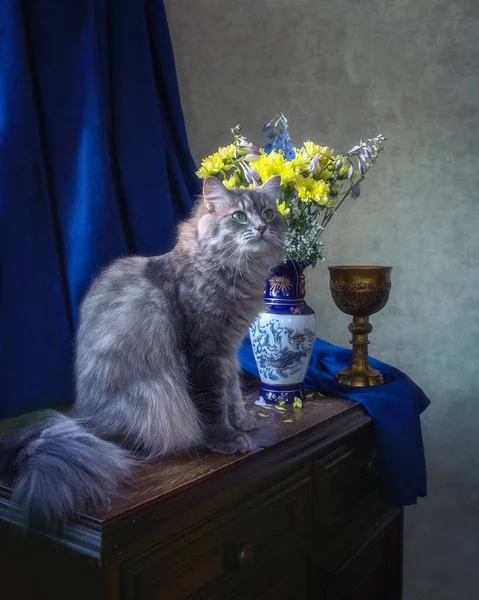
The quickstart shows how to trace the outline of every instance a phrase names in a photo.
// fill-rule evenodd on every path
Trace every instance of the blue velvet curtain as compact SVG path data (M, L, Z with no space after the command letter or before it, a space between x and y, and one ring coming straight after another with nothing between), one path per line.
M165 12L161 0L0 0L0 412L0 418L38 408L65 404L72 400L72 341L77 321L79 304L92 277L115 257L129 254L154 255L168 250L174 241L175 223L189 211L197 186L186 138Z

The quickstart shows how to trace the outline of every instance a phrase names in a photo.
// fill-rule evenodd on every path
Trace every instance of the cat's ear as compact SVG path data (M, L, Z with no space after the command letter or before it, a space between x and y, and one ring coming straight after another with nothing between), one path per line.
M281 181L281 175L275 175L268 180L259 188L263 193L267 195L268 199L272 202L274 202L278 199L280 195Z
M213 176L209 176L204 179L203 186L203 199L208 212L215 212L215 202L220 201L228 196L228 191L223 185L221 181L217 178Z

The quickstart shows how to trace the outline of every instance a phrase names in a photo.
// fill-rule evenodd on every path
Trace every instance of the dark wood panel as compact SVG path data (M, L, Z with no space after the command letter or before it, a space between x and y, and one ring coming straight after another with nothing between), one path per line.
M109 568L103 568L98 561L66 549L47 545L41 537L33 535L22 535L16 529L2 529L0 548L0 599L5 600L51 600L55 599L82 600L105 600L112 596L108 593L113 590L108 588Z
M279 563L273 575L265 585L261 586L260 592L251 597L254 600L302 600L307 598L307 578L308 568L305 559L297 558L283 564ZM243 600L244 597L237 596L237 600Z
M374 439L368 431L361 431L351 436L326 456L316 461L314 465L314 490L316 511L315 512L317 530L320 535L327 536L340 528L345 522L349 520L369 502L372 495L379 490L379 474Z
M357 546L353 546L345 557L343 562L334 570L329 569L324 558L325 552L319 554L313 561L312 578L313 578L311 598L315 600L402 600L402 536L403 522L402 511L396 510L372 528L368 537Z

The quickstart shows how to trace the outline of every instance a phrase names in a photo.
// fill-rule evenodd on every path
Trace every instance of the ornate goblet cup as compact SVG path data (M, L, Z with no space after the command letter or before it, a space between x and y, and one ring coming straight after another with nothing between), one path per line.
M373 329L368 318L383 308L388 301L391 285L390 274L393 267L381 266L336 266L329 267L330 277L330 288L333 299L337 307L343 312L354 317L348 328L352 335L352 357L349 366L340 370L336 375L336 380L340 383L351 386L362 387L376 385L384 383L382 374L377 370L370 367L368 356L368 336Z

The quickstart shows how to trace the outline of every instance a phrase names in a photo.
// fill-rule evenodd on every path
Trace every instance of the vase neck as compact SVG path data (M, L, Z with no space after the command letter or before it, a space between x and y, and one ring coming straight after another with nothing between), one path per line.
M264 298L266 299L276 300L280 299L285 300L289 299L294 300L303 299L306 293L305 284L304 269L309 265L306 263L301 263L291 260L287 260L270 270L270 274L266 282Z

